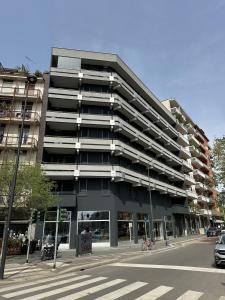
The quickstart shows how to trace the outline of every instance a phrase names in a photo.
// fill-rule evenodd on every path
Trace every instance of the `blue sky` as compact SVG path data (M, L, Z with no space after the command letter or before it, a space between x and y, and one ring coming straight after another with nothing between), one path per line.
M41 0L37 1L17 0L1 1L0 26L1 30L0 61L4 66L13 67L22 63L29 64L30 69L48 70L52 46L117 53L155 94L161 100L172 97L177 99L192 118L204 130L211 140L225 134L225 13L225 0L113 0ZM27 61L26 56L35 62Z

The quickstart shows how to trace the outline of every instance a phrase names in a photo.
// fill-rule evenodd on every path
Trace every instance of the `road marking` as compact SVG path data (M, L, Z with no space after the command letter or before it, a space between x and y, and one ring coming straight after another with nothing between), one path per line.
M36 271L40 271L43 269L39 268L34 269L36 268L32 269L27 269L19 270L7 271L6 270L5 275L9 275L21 273L22 271L22 273L26 273Z
M36 295L24 298L24 297L21 299L26 300L36 300L45 299L48 297L52 296L69 291L86 285L94 283L99 281L104 280L107 278L105 277L99 277L92 279L67 286L53 290L38 294L39 295Z
M90 277L90 275L84 275L73 278L67 279L60 281L49 283L39 286L34 287L27 289L19 291L17 291L10 293L2 295L5 298L10 298L18 296L27 294L38 291L46 289L57 286L69 283L83 279Z
M178 298L175 300L196 300L200 298L203 294L203 293L195 291L192 291L190 290L186 292Z
M75 276L78 274L76 273L69 273L71 274L66 274L53 277L51 277L43 279L33 282L28 282L11 286L7 286L7 287L0 288L0 292L3 292L15 290L20 288L24 288L30 286L39 284L53 281L55 282L56 280L68 277Z
M143 268L156 269L178 270L185 271L203 272L208 273L225 274L225 269L216 269L210 268L194 267L186 266L168 265L163 265L147 264L149 265L143 264L139 264L121 263L113 263L109 266L122 267Z
M138 289L149 283L143 282L136 282L134 283L133 283L117 290L109 293L97 298L94 299L97 300L103 300L107 299L108 300L112 300L117 299L132 292L133 291Z
M57 298L56 300L74 300L79 299L81 298L97 292L102 290L116 285L127 280L122 279L116 279L111 281L110 281L94 287L72 294L66 296L61 298Z
M168 292L173 289L173 287L165 286L160 286L156 288L141 296L135 299L136 300L155 300L162 296Z

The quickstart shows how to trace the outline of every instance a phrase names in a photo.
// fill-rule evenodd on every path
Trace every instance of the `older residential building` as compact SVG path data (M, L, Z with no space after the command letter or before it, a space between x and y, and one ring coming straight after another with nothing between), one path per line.
M211 150L209 145L209 141L203 130L196 125L175 99L170 99L162 102L172 113L177 119L181 125L181 126L185 128L184 137L188 139L188 144L186 144L186 150L192 155L186 160L192 164L193 168L189 175L195 180L187 191L188 195L190 210L192 214L192 219L194 219L191 227L195 228L196 224L198 228L203 228L211 223L220 222L220 213L216 202L217 194L214 183L213 176L213 168L211 157Z
M38 145L39 129L42 106L42 95L44 87L44 80L42 76L36 77L35 75L35 83L30 83L29 79L32 75L27 73L25 69L18 69L6 68L0 65L0 164L5 162L14 160L17 152L19 136L23 117L24 117L24 128L23 132L20 159L20 163L32 164L36 162ZM13 214L12 227L18 223L24 223L25 228L27 231L27 225L28 221L23 214L20 216L23 220L18 221L18 217ZM3 223L2 218L0 223Z
M145 234L149 235L153 234L158 239L184 234L187 228L186 217L189 213L187 202L187 188L194 184L194 180L189 174L193 167L187 160L192 158L187 148L188 142L183 135L186 131L171 113L141 81L117 55L113 54L54 48L52 50L45 128L42 128L43 135L43 151L42 162L46 175L57 183L57 191L60 200L59 205L67 208L69 212L67 221L60 225L60 234L64 243L74 248L74 235L88 228L92 233L94 242L104 242L115 247L120 241L129 240L130 236L135 243ZM43 232L48 233L55 225L55 209L46 216Z

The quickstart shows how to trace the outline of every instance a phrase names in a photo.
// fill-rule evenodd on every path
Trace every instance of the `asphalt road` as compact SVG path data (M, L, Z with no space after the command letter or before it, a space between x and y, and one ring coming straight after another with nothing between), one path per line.
M133 259L129 258L120 262L100 267L73 273L72 271L65 273L54 280L52 279L39 279L36 281L23 283L19 286L0 287L0 299L28 300L49 299L59 299L64 300L83 299L88 300L99 299L117 299L130 300L134 299L143 300L152 300L156 299L165 300L225 300L225 268L214 268L213 250L215 243L215 239L206 239L200 241L196 241L192 243L176 249L169 249L160 253L154 254L147 254L142 257Z

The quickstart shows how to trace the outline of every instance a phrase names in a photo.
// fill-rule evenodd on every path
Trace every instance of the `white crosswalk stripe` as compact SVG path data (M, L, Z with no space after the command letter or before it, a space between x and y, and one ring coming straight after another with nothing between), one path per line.
M106 294L103 296L97 298L94 300L106 300L104 299L111 300L118 299L118 298L128 294L148 284L149 283L143 282L136 282L134 283L133 283L117 290L110 293Z
M116 285L125 281L124 279L116 279L111 281L110 281L96 286L91 288L89 288L80 292L77 292L73 294L71 294L67 296L59 298L56 299L58 300L69 300L73 299L74 300L79 299L81 298L97 292L102 290Z
M203 294L202 292L192 291L190 290L186 292L182 295L175 300L196 300L200 298Z
M65 292L78 288L83 287L83 286L98 282L106 279L106 277L98 277L93 279L92 279L69 285L70 286L65 286L61 288L56 289L46 292L38 294L33 296L28 297L24 297L21 299L28 300L37 300L44 299L48 297L52 296ZM3 296L4 298L4 295Z
M23 268L25 269L12 270L8 271L10 270L6 270L4 274L7 276L7 275L11 275L21 273L19 272L26 273L37 271L42 271L42 269L40 268Z
M136 300L155 300L162 296L174 288L172 287L164 286L160 286L156 288L141 296L135 299Z
M3 287L0 287L0 297L7 299L30 300L39 300L54 296L54 300L74 300L83 298L92 295L91 299L100 300L112 300L125 297L129 297L129 299L142 300L156 300L166 295L174 289L174 287L162 285L151 289L148 288L152 283L137 281L129 284L126 279L110 279L106 277L95 277L91 275L81 275L75 272L73 273L61 274L39 280L32 280ZM191 290L187 290L177 298L173 296L173 299L180 300L196 300L204 298L204 294L205 293ZM225 295L214 299L217 300L225 300ZM139 294L138 298L133 295L137 289ZM100 292L100 296L93 294ZM144 291L140 288L146 286Z
M27 294L38 291L46 289L53 287L57 287L56 286L65 284L69 283L90 277L90 275L83 275L81 276L75 277L68 279L67 279L60 281L49 283L39 286L38 286L24 290L13 292L6 294L2 297L6 298L12 298L18 296Z
M21 288L25 288L31 286L53 281L55 282L56 280L73 276L77 275L77 273L71 273L69 274L65 274L57 276L47 278L35 281L36 282L28 282L15 285L8 286L6 287L0 288L0 293L8 291L16 290Z

